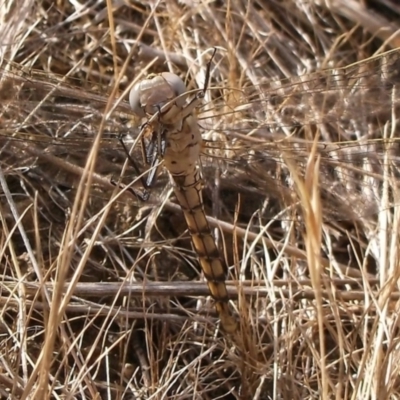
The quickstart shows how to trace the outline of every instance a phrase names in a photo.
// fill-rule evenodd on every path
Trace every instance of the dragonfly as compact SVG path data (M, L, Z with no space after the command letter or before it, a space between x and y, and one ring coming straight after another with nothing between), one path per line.
M237 328L236 322L230 311L228 303L229 299L225 281L227 269L223 262L213 236L206 215L202 195L202 180L198 164L200 158L202 137L194 112L204 97L207 90L210 69L207 67L206 82L204 87L188 104L184 96L187 92L185 84L177 75L170 73L149 76L132 88L129 96L131 108L138 116L149 117L142 130L150 130L151 142L156 147L157 151L151 161L145 156L148 164L152 164L158 159L157 154L161 156L173 182L175 195L181 207L192 238L192 242L198 256L204 274L207 280L210 292L216 303L216 308L220 317L222 326L226 333L233 334Z
M118 174L127 157L119 139L121 133L134 132L133 137L140 137L144 131L155 132L154 149L161 155L174 183L175 196L182 208L198 256L225 330L231 333L237 326L229 308L224 280L226 271L205 217L201 192L203 184L198 169L198 160L201 155L201 168L205 175L216 160L222 167L221 187L236 191L254 200L261 220L274 218L271 203L273 197L286 207L284 216L289 222L294 218L293 191L285 161L289 158L296 162L300 173L305 167L315 135L319 135L318 152L321 158L320 176L321 196L324 201L324 218L336 224L341 217L366 223L366 217L379 212L379 193L390 169L391 177L397 178L399 163L395 130L400 99L397 93L400 80L400 51L394 50L345 67L325 70L285 80L267 80L261 77L257 81L243 82L239 89L222 84L188 91L181 78L163 74L135 85L129 104L119 99L115 104L115 109L102 126L102 144L96 173L98 177ZM88 82L41 72L10 63L0 69L1 110L0 115L0 137L1 167L33 186L41 184L51 188L55 180L62 186L69 186L68 176L81 173L74 166L81 165L104 117L103 111L109 97ZM39 177L36 171L44 160L53 164L54 170L45 170ZM132 119L132 113L149 118L141 131L138 118ZM131 156L135 161L141 158L141 151L135 147ZM141 179L135 179L134 188L148 184ZM203 141L200 154L201 135L204 131L210 136ZM95 182L106 185L110 180L98 178ZM189 138L181 145L179 141L186 134ZM188 153L180 160L180 151ZM250 220L254 207L248 210ZM147 96L147 100L142 100L142 92Z

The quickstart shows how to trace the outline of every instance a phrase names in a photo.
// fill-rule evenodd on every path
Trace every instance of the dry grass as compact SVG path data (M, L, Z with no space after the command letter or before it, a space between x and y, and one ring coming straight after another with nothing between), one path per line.
M373 1L367 9L364 1L346 0L316 1L258 1L48 2L15 0L1 6L0 161L1 272L0 357L0 398L22 399L400 399L398 327L399 275L399 215L397 126L400 54L396 50L358 65L354 63L399 47L399 7L388 1ZM205 199L211 225L218 230L229 271L229 290L241 329L231 338L218 329L218 322L204 282L199 282L200 272L180 210L169 196L166 174L161 176L147 204L109 183L111 178L141 189L117 137L121 134L137 135L139 122L133 119L127 104L126 89L149 72L172 71L184 77L190 90L203 86L207 62L214 47L219 48L212 65L212 85L198 118L208 140L201 166L206 177Z

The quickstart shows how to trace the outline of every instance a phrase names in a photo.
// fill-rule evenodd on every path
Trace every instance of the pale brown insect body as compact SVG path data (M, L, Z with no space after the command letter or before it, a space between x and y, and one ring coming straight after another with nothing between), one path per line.
M165 142L165 150L162 156L164 163L172 179L175 194L184 214L192 240L193 245L198 257L212 296L216 302L216 307L221 319L221 325L226 332L233 333L236 329L237 324L229 309L227 288L225 284L226 268L221 258L207 220L204 208L202 194L202 179L198 165L201 150L202 138L196 118L193 112L205 94L201 91L193 100L187 103L185 97L186 87L179 77L170 73L164 73L159 75L150 75L146 80L142 81L133 88L130 95L130 103L134 112L140 116L148 118L148 127L162 135Z

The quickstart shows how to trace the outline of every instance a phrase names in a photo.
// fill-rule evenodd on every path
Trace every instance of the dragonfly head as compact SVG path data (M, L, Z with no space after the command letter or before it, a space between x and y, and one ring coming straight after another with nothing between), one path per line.
M181 78L174 74L167 72L157 75L150 75L144 80L138 83L131 89L129 97L130 105L134 113L140 117L143 117L154 114L166 104L171 103L171 107L175 104L178 108L182 108L186 102L186 97L181 95L187 91L186 87Z

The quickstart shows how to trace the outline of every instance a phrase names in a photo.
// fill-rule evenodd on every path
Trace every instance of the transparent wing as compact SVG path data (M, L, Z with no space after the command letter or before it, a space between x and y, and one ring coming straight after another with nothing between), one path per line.
M259 82L256 86L244 82L240 88L214 87L209 90L210 98L198 112L199 123L205 134L204 156L201 164L206 177L213 176L215 164L222 168L221 185L223 204L222 209L232 212L239 192L242 197L242 204L250 204L249 213L259 209L263 217L272 218L287 209L286 218L295 218L294 192L285 160L289 158L295 162L300 173L304 170L312 143L318 137L318 148L321 159L320 182L326 219L334 220L339 214L353 220L379 212L379 195L384 179L397 179L399 162L396 135L396 116L398 111L399 51L392 52L340 69L328 70L283 81ZM0 70L2 100L0 112L0 146L2 167L34 175L35 169L42 168L48 175L50 184L70 184L70 170L62 172L62 163L56 165L44 156L51 155L66 163L83 166L89 149L96 135L103 135L96 172L104 176L117 178L127 157L118 139L120 135L135 137L139 131L139 121L133 119L126 101L122 101L100 129L104 109L109 97L108 90L85 81L46 75L32 70L25 71L15 65L10 65ZM131 155L140 162L142 153L136 147Z

